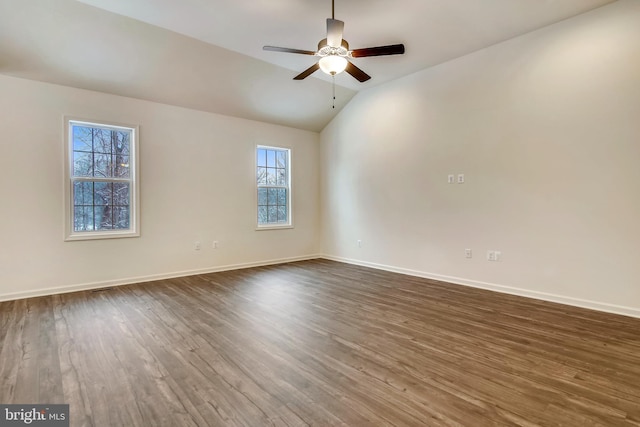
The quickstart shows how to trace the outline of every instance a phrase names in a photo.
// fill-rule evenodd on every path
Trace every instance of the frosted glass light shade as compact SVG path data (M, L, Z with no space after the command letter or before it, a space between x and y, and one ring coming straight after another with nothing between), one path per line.
M347 65L347 59L341 56L333 55L327 55L329 56L322 57L319 61L319 65L321 70L325 73L331 75L335 75L340 73L344 71Z

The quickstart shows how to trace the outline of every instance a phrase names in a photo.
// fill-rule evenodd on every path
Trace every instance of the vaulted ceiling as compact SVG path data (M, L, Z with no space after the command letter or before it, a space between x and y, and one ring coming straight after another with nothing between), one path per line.
M314 63L315 57L262 51L264 44L312 50L325 35L325 19L331 16L331 1L322 0L0 0L0 73L9 75L159 102L314 131L320 131L357 92L449 60L606 4L614 0L336 0L336 18L345 21L344 36L353 48L405 43L406 55L353 59L354 63L373 77L369 82L359 83L345 72L335 77L336 102L332 109L333 88L331 78L319 72L303 81L292 81L293 77Z

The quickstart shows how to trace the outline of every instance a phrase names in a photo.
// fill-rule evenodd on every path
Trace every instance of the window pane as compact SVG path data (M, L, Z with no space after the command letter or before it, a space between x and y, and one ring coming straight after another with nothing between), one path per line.
M258 204L259 206L263 206L267 205L267 189L265 188L259 188L258 191Z
M74 208L74 231L93 231L93 206L79 206Z
M257 149L257 166L262 167L266 167L266 150L264 149Z
M85 230L85 226L83 220L83 207L75 206L74 209L74 224L73 222L74 231L83 231Z
M268 200L267 204L271 206L272 205L277 205L278 189L274 188L269 188L268 191Z
M129 206L130 202L130 185L127 183L113 183L113 204L116 206Z
M78 206L83 205L93 205L93 182L75 182L73 188L73 193L74 205Z
M259 206L258 209L258 223L260 224L264 224L268 223L267 207L265 206Z
M99 177L112 177L112 168L111 155L107 154L95 153L94 156L94 176Z
M277 181L276 176L276 169L274 168L267 168L267 184L270 185L276 185Z
M92 153L78 152L73 152L73 176L79 176L86 177L93 176L93 158Z
M94 211L94 224L95 230L109 230L113 228L112 217L112 208L109 204L105 206L95 206Z
M128 206L121 206L119 207L114 207L113 212L113 228L118 229L128 229L130 225L130 216L129 214L130 210Z
M127 155L127 157L130 153L130 144L131 132L123 131L116 131L115 134L115 145L113 149L114 154Z
M277 185L285 185L287 184L286 177L286 169L280 168L279 167L276 171L277 175Z
M287 211L286 206L278 206L278 222L287 222Z
M285 189L278 189L277 204L280 206L286 206L287 198L287 190Z
M80 126L72 126L73 150L76 151L81 151L92 152L92 135L91 128Z
M112 183L100 182L94 182L94 205L101 205L99 206L109 205L113 204L112 197Z
M268 209L268 222L271 223L276 223L277 221L277 207L275 206L269 206Z
M93 151L97 153L108 154L112 154L112 131L98 128L93 128Z
M273 150L267 150L267 167L275 167L276 165L276 152Z
M277 151L277 162L276 166L279 168L284 168L287 166L287 162L286 160L287 156L285 151Z
M118 154L112 156L113 172L113 176L119 178L129 178L130 163L129 165L130 160L129 156Z
M265 167L258 167L257 176L257 181L258 185L266 185L267 183L267 171Z

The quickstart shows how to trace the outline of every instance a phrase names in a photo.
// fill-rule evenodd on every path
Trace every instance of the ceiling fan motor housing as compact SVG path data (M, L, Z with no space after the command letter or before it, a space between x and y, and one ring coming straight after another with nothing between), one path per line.
M325 38L318 43L318 47L317 54L319 56L324 56L335 55L344 57L348 56L349 50L349 45L347 41L343 39L342 40L341 46L336 48L332 47L327 44L327 39Z

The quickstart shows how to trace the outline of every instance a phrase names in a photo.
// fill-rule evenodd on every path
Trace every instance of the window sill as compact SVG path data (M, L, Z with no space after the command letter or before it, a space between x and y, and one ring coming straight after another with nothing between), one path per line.
M255 230L258 231L273 230L288 229L292 229L295 227L291 224L285 224L281 225L271 224L273 225L257 226Z
M70 235L65 236L65 241L77 241L96 240L109 239L126 238L130 238L139 237L141 233L132 231L128 232L95 232L77 233Z

